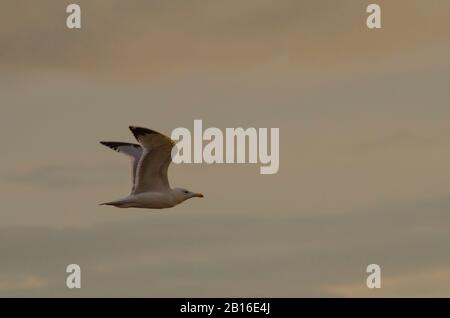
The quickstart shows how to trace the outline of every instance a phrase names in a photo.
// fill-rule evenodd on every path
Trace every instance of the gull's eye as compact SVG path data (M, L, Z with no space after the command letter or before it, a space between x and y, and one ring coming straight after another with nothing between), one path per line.
M185 194L188 194L190 192L188 191L184 191Z

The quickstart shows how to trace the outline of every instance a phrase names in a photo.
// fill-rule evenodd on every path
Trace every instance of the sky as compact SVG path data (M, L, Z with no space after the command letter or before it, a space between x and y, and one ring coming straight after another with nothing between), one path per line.
M77 1L82 11L82 30L68 30L65 25L67 1L48 0L36 1L19 0L2 3L0 14L0 139L3 149L0 158L0 296L5 297L118 297L450 297L450 175L449 80L450 72L450 3L443 1L375 1L382 7L382 30L369 30L366 26L366 6L374 1L346 0L339 1L269 0L221 1L121 1L117 0ZM169 167L170 184L203 193L206 198L190 200L168 210L119 209L97 205L127 195L131 188L129 161L97 143L101 140L133 141L128 125L140 125L168 134L177 127L193 128L194 119L203 119L203 127L280 128L280 170L275 175L261 175L257 164L226 165L184 164ZM66 265L74 263L81 265L83 288L75 290L66 288ZM366 288L367 264L380 264L382 272L382 289Z

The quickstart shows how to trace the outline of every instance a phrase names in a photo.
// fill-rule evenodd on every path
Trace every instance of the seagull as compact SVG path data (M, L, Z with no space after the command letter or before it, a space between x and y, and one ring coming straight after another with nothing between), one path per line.
M136 208L161 209L173 207L181 203L190 198L197 197L203 198L203 194L192 192L183 188L171 188L169 184L168 175L168 168L172 160L171 156L171 152L175 142L168 137L156 131L142 127L130 126L130 129L139 144L120 142L115 142L101 141L100 143L118 152L126 155L131 158L132 166L132 187L131 192L127 197L114 201L103 203L100 205L109 205L121 208L128 208L132 207Z

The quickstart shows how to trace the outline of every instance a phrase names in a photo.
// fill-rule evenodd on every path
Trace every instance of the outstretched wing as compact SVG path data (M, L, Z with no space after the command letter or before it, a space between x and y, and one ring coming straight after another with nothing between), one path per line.
M137 144L121 142L111 142L101 141L100 143L118 152L126 155L131 158L132 166L132 192L134 191L136 178L136 173L139 162L143 152L143 150L141 146Z
M160 191L166 191L170 188L167 171L171 161L171 151L175 143L168 137L156 131L140 127L130 126L130 129L137 140L143 148L143 153L138 164L134 189L133 193Z

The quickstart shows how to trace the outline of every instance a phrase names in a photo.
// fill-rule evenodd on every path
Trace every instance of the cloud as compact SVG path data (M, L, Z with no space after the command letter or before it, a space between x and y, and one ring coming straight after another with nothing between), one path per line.
M69 296L65 283L65 266L76 262L82 269L82 288L76 296L162 296L175 297L230 296L293 297L298 296L367 295L358 284L365 284L367 264L376 263L381 265L386 282L382 291L399 296L424 293L437 279L432 272L441 273L450 263L450 258L446 250L450 237L448 230L450 198L446 197L426 201L395 204L333 216L242 216L223 214L197 215L172 212L162 213L147 212L147 220L104 223L82 228L53 229L44 227L9 226L0 230L0 253L2 257L1 277L8 277L0 291L1 296ZM417 272L426 272L407 293L403 288L409 276ZM39 287L22 283L27 275L41 278ZM448 290L438 288L436 295L447 295ZM427 283L427 274L432 276Z
M355 143L351 148L353 151L365 153L375 151L385 151L394 150L401 151L402 148L423 148L432 146L440 142L445 143L447 138L444 138L448 133L439 132L432 136L408 132L409 131L396 131L391 133L380 136L359 143Z
M326 287L330 293L336 297L449 297L450 293L450 267L436 267L432 268L427 268L403 273L399 273L395 275L382 275L382 284L381 289L370 289L365 286L364 282L345 284Z
M449 218L448 131L448 36L450 3L442 1L424 5L422 1L381 1L384 28L375 33L364 28L365 4L355 1L135 1L80 1L84 28L79 32L65 29L65 2L44 0L30 10L28 1L17 0L2 4L0 37L1 95L4 114L1 127L3 142L1 181L2 223L0 230L0 294L26 296L317 296L364 294L365 266L376 261L382 265L388 293L419 295L435 283L439 296L448 294L432 273L444 273L448 269ZM96 203L128 193L130 180L128 162L98 145L97 139L133 140L125 126L139 124L167 132L178 126L188 127L199 117L210 127L281 127L282 156L280 174L261 178L255 166L227 165L170 167L174 183L207 192L206 200L163 211L100 209ZM79 262L83 271L83 290L69 293L65 286L65 265ZM410 292L403 289L410 276L423 276Z
M10 171L4 174L2 178L4 182L9 182L15 184L31 185L38 187L45 187L53 189L65 189L90 186L95 185L108 184L112 182L119 182L123 181L116 172L125 170L125 162L123 165L107 164L80 164L75 163L73 164L68 163L64 164L39 166L22 171Z
M48 283L46 279L40 276L35 275L31 274L23 274L19 275L0 276L0 293L4 293L7 295L12 292L12 293L17 292L27 292L31 290L41 289L46 287Z
M52 0L40 1L40 5L27 10L25 1L21 0L4 4L1 19L6 27L0 29L0 60L4 67L13 68L66 70L104 76L139 78L164 77L183 70L234 69L281 61L285 68L309 66L326 67L351 63L356 59L378 58L396 52L426 45L447 38L449 26L445 14L450 8L448 3L424 6L421 1L382 1L384 30L370 33L364 25L366 12L363 4L355 1L295 1L291 0L277 1L276 5L271 1L184 1L135 1L124 4L120 1L78 1L82 9L82 30L69 31L65 25L65 3Z

